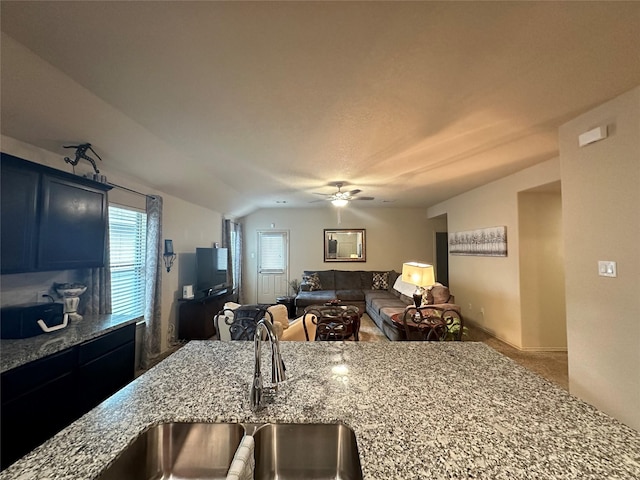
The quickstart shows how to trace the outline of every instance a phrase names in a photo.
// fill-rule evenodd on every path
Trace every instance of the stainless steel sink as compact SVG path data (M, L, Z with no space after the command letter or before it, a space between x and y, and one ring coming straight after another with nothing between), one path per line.
M151 428L143 433L117 458L113 464L102 473L99 480L122 480L135 479L146 480L169 479L225 479L236 450L245 432L244 428L241 424L175 423L166 423Z
M248 424L168 423L153 427L141 434L100 476L99 480L117 480L140 479L144 480L195 479L225 479L236 450L245 434L253 434L255 441L255 480L270 479L313 479L360 480L362 475L355 433L343 424Z
M284 480L303 479L323 480L328 479L352 480L363 479L355 434L351 429L341 424L265 424L254 432L256 469L254 478L257 480L272 479Z

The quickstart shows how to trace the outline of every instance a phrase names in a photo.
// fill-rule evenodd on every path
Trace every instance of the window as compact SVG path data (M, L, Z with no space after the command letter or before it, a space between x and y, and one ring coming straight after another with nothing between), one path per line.
M286 232L259 232L259 272L262 273L280 274L286 271Z
M145 280L146 232L146 213L129 208L110 205L109 210L110 271L111 275L112 305L112 313L117 314L127 314L140 315L144 314Z

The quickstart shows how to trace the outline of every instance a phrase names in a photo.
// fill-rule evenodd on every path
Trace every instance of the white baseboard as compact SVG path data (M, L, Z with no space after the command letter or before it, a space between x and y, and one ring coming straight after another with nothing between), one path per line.
M506 344L519 351L526 352L568 352L567 347L520 347L514 344L498 335L494 332L480 325L472 320L464 319L468 326L469 325L482 331Z

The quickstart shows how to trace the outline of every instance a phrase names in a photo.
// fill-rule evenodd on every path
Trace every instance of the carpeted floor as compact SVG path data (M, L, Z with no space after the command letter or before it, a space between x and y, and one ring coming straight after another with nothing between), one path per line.
M567 352L528 352L519 350L501 341L484 331L468 325L468 332L463 341L471 341L482 342L521 365L562 388L568 391L568 363ZM382 333L366 313L362 317L359 337L360 341L371 342L382 342L389 341L386 336Z
M546 352L535 352L521 351L494 337L482 330L473 326L468 326L468 334L465 340L470 341L481 341L500 353L510 358L519 364L568 391L569 390L568 369L568 353L552 351Z
M367 342L388 342L389 340L375 324L368 315L369 314L364 313L361 318L361 323L359 333L359 340Z

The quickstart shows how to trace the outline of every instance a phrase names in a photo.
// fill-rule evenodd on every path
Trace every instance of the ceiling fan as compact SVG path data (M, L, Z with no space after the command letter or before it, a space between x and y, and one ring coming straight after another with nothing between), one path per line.
M336 207L342 207L347 205L349 201L356 200L374 200L374 197L360 196L356 196L362 191L359 189L355 189L350 191L344 192L340 189L345 185L345 182L333 182L328 185L337 187L338 191L331 194L318 193L314 192L314 194L319 195L325 196L324 200L329 201ZM321 201L317 200L313 202Z

